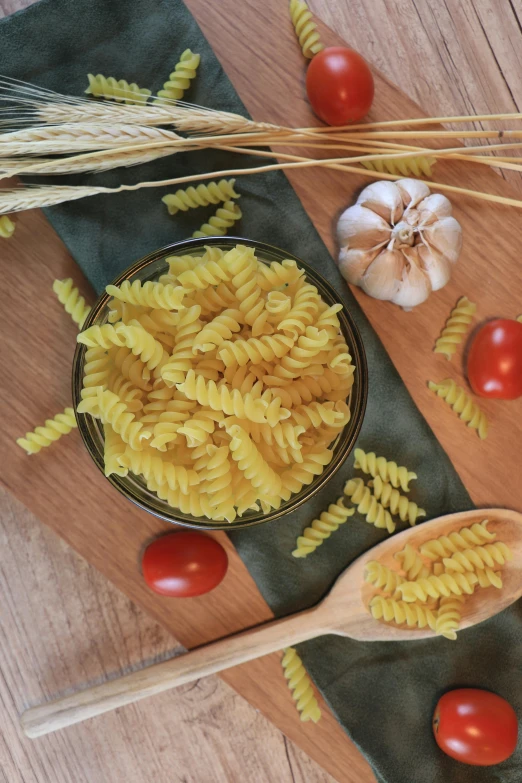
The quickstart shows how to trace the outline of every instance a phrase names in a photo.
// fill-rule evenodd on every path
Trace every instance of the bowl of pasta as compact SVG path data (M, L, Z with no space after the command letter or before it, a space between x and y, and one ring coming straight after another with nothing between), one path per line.
M80 433L91 458L115 488L140 507L165 520L191 527L242 528L275 519L302 505L335 474L354 446L365 412L368 382L364 348L355 323L340 303L333 287L305 262L270 245L234 237L191 239L169 245L138 261L115 280L92 308L80 334L73 362L73 402Z

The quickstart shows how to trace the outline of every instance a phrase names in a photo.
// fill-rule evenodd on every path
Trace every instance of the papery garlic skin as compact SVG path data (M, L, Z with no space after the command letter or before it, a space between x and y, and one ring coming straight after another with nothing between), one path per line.
M337 228L340 247L339 262L340 270L347 281L362 288L369 295L378 299L390 301L408 310L426 300L432 291L442 288L448 281L462 249L462 232L460 224L452 215L452 204L444 195L431 193L428 186L421 180L406 178L395 182L383 181L374 182L362 191L356 204L344 211L339 220Z

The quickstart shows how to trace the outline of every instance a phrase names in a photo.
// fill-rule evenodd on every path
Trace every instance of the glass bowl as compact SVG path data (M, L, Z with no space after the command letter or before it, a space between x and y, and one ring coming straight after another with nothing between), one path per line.
M342 332L349 347L356 370L350 400L351 418L332 446L333 458L321 474L277 509L268 513L248 511L234 523L212 521L178 511L147 488L142 478L130 473L124 477L113 474L106 478L123 495L143 509L166 521L194 528L217 529L241 529L279 518L299 507L320 490L339 469L351 451L361 428L367 402L368 376L366 358L360 334L349 313L344 309L338 314ZM191 239L171 244L150 254L134 264L112 282L117 286L126 280L154 281L169 270L166 257L185 254L203 255L205 246L216 246L226 251L239 243L254 247L258 259L268 264L274 261L280 262L287 258L293 259L304 270L309 281L316 286L323 299L330 305L339 301L333 287L309 265L293 255L270 245L236 237L216 237L205 239ZM89 415L76 413L80 434L89 453L97 467L104 473L104 440L102 423ZM72 384L73 405L76 410L81 398L86 347L78 342L73 361ZM85 329L95 324L100 325L107 322L109 295L103 294L93 307L84 325Z

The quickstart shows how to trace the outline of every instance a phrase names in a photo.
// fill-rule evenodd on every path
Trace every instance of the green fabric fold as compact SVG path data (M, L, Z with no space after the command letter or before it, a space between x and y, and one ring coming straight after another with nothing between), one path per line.
M522 750L496 768L477 768L461 765L438 751L431 733L431 716L438 698L445 690L466 685L491 689L507 698L522 715L522 614L520 602L489 621L461 634L456 643L441 639L399 643L362 643L329 635L298 646L305 665L343 727L370 761L381 783L517 783L521 777ZM82 95L88 71L123 78L158 91L186 47L201 54L201 66L186 99L204 106L248 114L191 14L180 0L45 0L0 22L0 73L69 94ZM333 284L361 331L368 358L370 385L367 411L358 445L393 459L416 471L419 479L412 484L411 498L428 511L428 518L472 507L471 501L451 463L412 400L374 331L358 306L285 176L279 172L238 178L243 218L233 233L282 247L311 263ZM290 556L298 534L342 492L343 483L353 469L353 457L324 490L293 514L250 530L231 532L231 538L275 615L283 615L314 605L328 590L339 573L355 558L386 536L356 514L312 555L301 561ZM46 210L49 219L97 291L138 258L164 245L187 237L215 210L211 208L170 216L160 201L169 188L94 197ZM66 178L69 183L95 183L109 186L184 175L224 168L252 165L248 159L221 152L180 154L132 169L120 169L103 175Z

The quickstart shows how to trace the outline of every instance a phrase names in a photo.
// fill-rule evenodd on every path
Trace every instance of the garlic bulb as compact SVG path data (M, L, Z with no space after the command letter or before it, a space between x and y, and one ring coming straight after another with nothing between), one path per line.
M431 194L427 185L422 180L402 179L395 182L387 181L374 182L362 191L355 205L345 210L338 221L338 235L340 246L339 264L342 274L349 283L359 286L372 297L390 301L408 310L426 300L431 292L442 288L448 281L462 247L462 228L453 216L451 202L441 194Z

